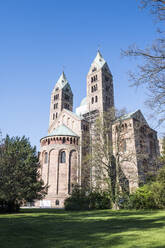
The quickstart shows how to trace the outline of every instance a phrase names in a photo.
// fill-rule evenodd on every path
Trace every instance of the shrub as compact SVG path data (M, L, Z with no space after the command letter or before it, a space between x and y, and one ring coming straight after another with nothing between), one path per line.
M93 192L84 191L80 186L76 185L75 185L72 192L71 196L65 200L64 205L65 206L65 210L80 210L99 209L106 209L111 208L111 202L107 192L102 191L104 192L92 191Z
M157 208L161 209L165 208L165 184L157 181L158 182L153 183L151 186L152 195L154 200L154 202Z
M152 192L151 187L150 185L144 185L144 186L137 189L135 193L131 194L129 200L129 208L142 209L152 209L156 208L156 206Z
M92 209L108 209L112 207L112 203L109 196L107 192L103 191L102 192L92 191L94 192L90 192L88 199L89 197L89 205L90 203L89 208Z
M89 208L89 199L85 192L79 185L75 185L72 191L72 193L70 197L66 199L64 203L65 209L66 210L88 210Z
M159 183L165 184L165 166L163 166L159 171L159 172L156 178L156 181L161 182Z
M131 207L130 197L128 193L123 193L119 198L119 202L118 203L119 209L130 209Z

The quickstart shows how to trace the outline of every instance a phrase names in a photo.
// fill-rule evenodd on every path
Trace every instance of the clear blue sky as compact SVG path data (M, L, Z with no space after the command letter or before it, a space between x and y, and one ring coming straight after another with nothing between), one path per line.
M95 56L99 44L102 55L108 63L114 78L115 100L116 107L120 108L126 107L130 112L140 108L145 115L148 111L144 106L145 95L143 88L137 89L129 87L130 83L128 80L128 71L135 68L136 62L126 59L122 59L120 55L121 49L125 49L131 44L136 42L140 47L144 47L152 41L156 36L155 32L156 28L151 16L147 10L143 11L139 10L136 0L117 1L107 0L19 0L4 0L0 2L0 115L0 127L4 137L7 133L11 136L20 136L25 135L30 138L31 143L39 148L39 139L47 134L49 115L50 94L64 66L66 75L71 85L74 96L74 108L78 106L81 100L86 94L86 76L91 63Z

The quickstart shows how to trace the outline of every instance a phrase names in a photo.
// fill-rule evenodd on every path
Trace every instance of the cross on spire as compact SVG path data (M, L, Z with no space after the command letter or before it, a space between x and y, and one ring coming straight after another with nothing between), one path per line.
M98 52L100 51L100 47L101 47L99 43L98 46L98 50L97 48Z
M65 64L64 66L63 64L62 69L63 73L66 68Z

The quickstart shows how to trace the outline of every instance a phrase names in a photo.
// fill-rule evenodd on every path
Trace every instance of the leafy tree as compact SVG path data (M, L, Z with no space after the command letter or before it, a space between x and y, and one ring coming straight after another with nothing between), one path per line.
M38 160L36 152L36 148L31 146L29 140L23 136L22 138L16 137L11 138L7 135L5 139L1 141L0 148L0 209L3 211L13 212L14 211L18 211L21 204L26 202L26 201L30 202L36 199L42 199L46 192L47 187L45 187L43 182L40 178L39 171L38 173L39 165Z
M145 85L149 92L148 103L151 108L159 115L159 125L165 120L165 65L165 33L163 29L165 22L165 0L139 0L141 8L150 8L152 14L156 16L156 18L159 23L161 27L158 31L159 38L154 41L151 46L144 49L139 48L135 45L130 46L127 50L121 52L124 56L138 58L142 59L135 72L130 72L130 79L134 86Z

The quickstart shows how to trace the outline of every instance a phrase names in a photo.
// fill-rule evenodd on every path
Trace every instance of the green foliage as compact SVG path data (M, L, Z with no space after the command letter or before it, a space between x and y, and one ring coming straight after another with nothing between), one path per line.
M155 203L157 207L158 208L162 209L165 208L165 166L160 169L156 179L156 183L155 181L151 186L152 193L154 198Z
M41 199L46 193L46 187L43 186L43 182L40 178L39 171L38 173L39 165L35 147L31 147L30 143L28 139L24 137L21 138L17 137L11 137L7 136L1 143L0 148L0 211L5 211L9 212L18 211L21 204L27 201L32 201L36 199Z
M66 199L64 204L65 206L65 210L80 210L99 209L108 209L112 207L112 204L110 200L109 195L107 192L97 192L99 191L88 192L81 188L80 186L76 185L75 185L73 189L72 193L70 197Z
M151 187L152 194L156 208L160 209L164 209L165 207L165 184L162 183L157 181L158 182L153 183Z
M163 166L159 171L159 172L156 179L157 181L163 184L165 184L165 166Z
M135 193L131 194L129 198L127 199L126 204L126 208L145 209L164 209L165 207L165 166L159 170L159 171L156 177L156 180L149 183L137 189Z
M88 197L89 199L89 208L92 209L108 209L112 208L112 201L110 199L108 192L103 192L105 191L100 192L95 191L91 192L90 192Z
M152 209L156 208L156 205L153 196L152 191L149 185L144 185L144 186L137 189L136 192L131 195L130 194L130 199L129 206L130 208L139 209Z
M70 197L66 199L64 203L65 209L66 210L85 210L89 209L89 201L88 197L85 193L85 192L79 185L75 185L72 191L72 193Z
M148 172L146 175L146 183L149 184L150 184L156 181L156 174L152 172Z
M131 209L130 203L131 205L130 198L130 197L128 193L126 192L127 193L123 193L123 194L119 196L119 202L118 203L119 209Z

